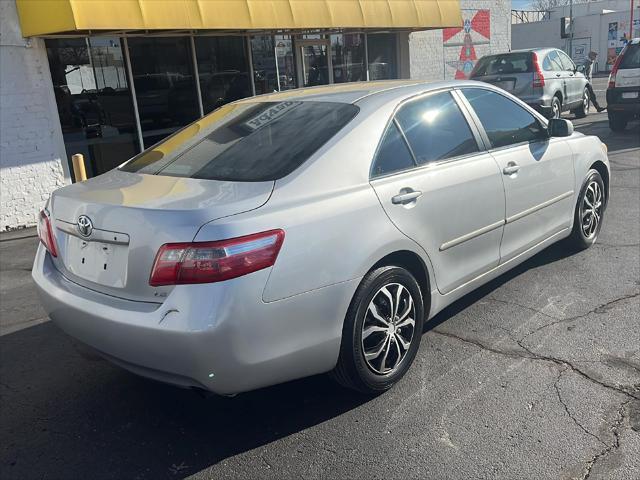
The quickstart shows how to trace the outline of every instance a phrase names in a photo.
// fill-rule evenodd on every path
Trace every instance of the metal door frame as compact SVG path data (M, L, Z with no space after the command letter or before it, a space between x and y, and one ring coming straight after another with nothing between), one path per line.
M296 62L296 69L298 81L298 88L304 88L304 69L303 64L304 60L304 56L300 49L308 46L325 45L327 49L327 58L328 80L329 85L334 83L331 49L331 43L329 38L311 39L302 39L294 38L294 55Z

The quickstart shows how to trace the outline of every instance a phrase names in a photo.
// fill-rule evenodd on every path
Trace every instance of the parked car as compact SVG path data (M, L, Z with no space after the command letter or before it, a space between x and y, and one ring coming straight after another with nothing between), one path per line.
M610 73L608 86L606 94L609 124L612 131L621 131L625 129L629 120L640 117L640 38L633 38L623 49L617 58Z
M32 273L45 309L55 324L117 364L138 374L180 386L198 388L229 395L328 371L343 385L368 393L387 390L406 373L418 352L424 322L461 297L565 237L574 248L587 248L597 240L607 204L610 172L606 149L597 137L575 133L569 120L546 119L507 92L484 83L453 81L430 84L398 81L335 85L255 97L227 104L106 174L56 190L40 215L40 240Z
M476 64L470 75L470 79L490 83L503 89L516 96L548 118L559 118L562 112L570 111L580 118L586 116L590 108L589 95L587 88L588 80L567 54L560 50L551 48L520 50L507 53L484 56Z

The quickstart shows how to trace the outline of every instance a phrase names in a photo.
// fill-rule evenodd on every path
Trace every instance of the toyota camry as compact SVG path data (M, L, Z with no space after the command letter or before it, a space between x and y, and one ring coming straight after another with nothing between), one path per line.
M405 375L417 355L424 322L459 298L561 239L574 249L588 248L598 238L607 204L610 176L606 147L598 138L574 132L571 122L561 119L548 120L508 93L485 83L462 81L430 83L404 81L362 83L305 89L250 98L223 106L106 174L56 190L40 214L38 250L32 273L49 317L68 333L132 372L171 384L229 395L328 371L346 387L369 393L385 391Z

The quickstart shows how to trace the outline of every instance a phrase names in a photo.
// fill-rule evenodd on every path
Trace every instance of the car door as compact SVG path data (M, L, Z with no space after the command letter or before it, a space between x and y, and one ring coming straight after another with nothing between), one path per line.
M582 101L583 93L586 82L583 74L578 72L574 63L570 57L565 53L561 51L558 51L558 55L562 64L565 76L566 86L566 93L567 97L566 104L574 104Z
M468 120L450 91L439 91L412 99L402 104L387 127L373 163L371 184L388 216L397 228L420 245L431 258L438 290L444 294L498 265L500 242L504 220L504 195L500 171L493 157L480 147L481 143L477 130L470 127Z
M561 93L563 100L563 104L566 104L567 93L566 86L566 75L557 50L553 50L548 53L543 61L543 67L545 78L545 94L551 97L558 91Z
M480 123L485 140L491 147L489 151L497 162L501 171L506 201L505 225L500 250L501 262L505 262L545 239L570 227L574 210L574 174L572 152L567 141L561 138L549 138L545 124L526 107L495 91L479 88L463 88L462 92Z

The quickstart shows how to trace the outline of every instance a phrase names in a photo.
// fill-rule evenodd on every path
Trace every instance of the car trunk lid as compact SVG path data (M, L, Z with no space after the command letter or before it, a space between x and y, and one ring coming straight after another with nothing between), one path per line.
M60 255L54 259L57 268L72 281L105 294L138 301L161 302L173 287L151 287L148 280L158 248L165 243L192 242L200 226L213 220L258 208L268 202L275 182L233 182L131 173L114 170L102 176L62 188L53 194L49 207Z

